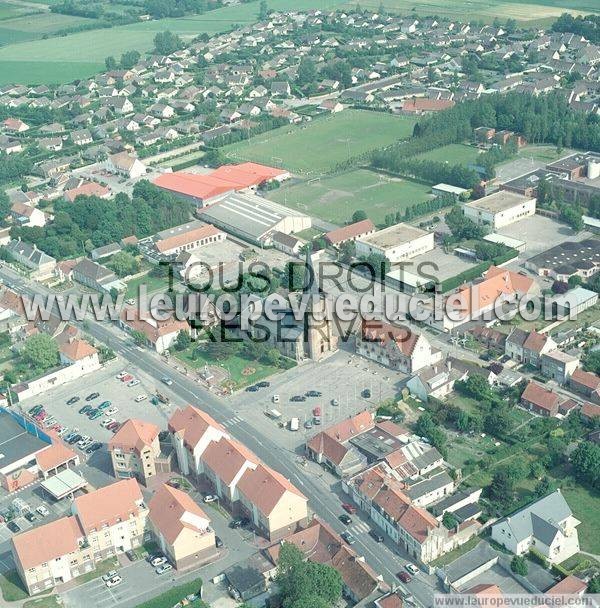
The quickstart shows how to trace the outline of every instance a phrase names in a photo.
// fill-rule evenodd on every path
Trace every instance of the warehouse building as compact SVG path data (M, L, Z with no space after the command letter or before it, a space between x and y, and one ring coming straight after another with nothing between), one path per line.
M153 246L155 250L159 255L164 256L176 255L185 251L191 251L210 244L220 242L226 239L226 234L212 225L196 220L157 233L153 239Z
M549 277L562 282L568 282L570 277L576 275L585 280L595 274L600 267L600 239L589 238L579 242L567 241L549 249L527 260L525 264L526 268L535 272L539 275Z
M290 177L290 173L284 170L250 162L234 165L224 165L207 174L196 174L183 172L165 173L154 180L154 185L166 190L179 197L191 201L196 207L204 207L210 205L235 192L253 192L260 186L273 181L282 182Z
M312 224L311 217L273 202L252 194L236 192L228 195L222 200L206 208L197 210L198 216L204 221L246 241L264 247L269 247L273 245L273 237L276 232L287 234L293 234L310 228Z
M536 199L505 190L500 190L490 195L474 201L466 203L463 207L465 215L479 225L489 224L494 231L514 223L526 217L534 216L536 209Z
M366 257L373 254L384 256L392 263L396 263L430 251L434 249L434 233L425 231L407 224L400 223L378 231L364 237L356 239L356 257Z

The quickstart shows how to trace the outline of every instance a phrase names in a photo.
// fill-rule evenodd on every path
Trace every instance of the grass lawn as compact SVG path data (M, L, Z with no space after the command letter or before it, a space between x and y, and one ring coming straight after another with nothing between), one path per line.
M54 595L51 595L43 597L37 599L33 599L24 603L22 608L59 608L63 605L58 600L58 596Z
M468 541L463 545L431 562L431 566L441 567L446 566L469 551L473 549L481 542L481 537L475 536Z
M299 232L294 235L298 237L309 241L313 239L322 235L324 231L312 227L305 230Z
M23 586L20 578L16 570L13 570L0 574L0 589L3 599L8 602L23 600L29 597Z
M284 167L293 172L315 177L332 170L340 163L354 157L411 136L415 122L413 118L363 110L347 110L334 115L318 118L307 124L284 126L280 128L222 148L222 152L233 161L247 160Z
M350 222L353 212L362 208L374 223L383 225L385 216L390 213L405 210L407 206L430 199L430 187L408 179L384 176L366 169L361 169L328 178L297 184L289 187L285 186L271 192L269 198L287 206L298 209L309 214L340 225Z
M81 575L75 579L77 586L98 578L106 574L106 573L119 567L118 559L114 558L110 558L96 563L96 569Z
M152 294L162 290L165 292L169 289L169 277L157 277L148 273L146 274L131 280L127 284L127 290L125 295L126 299L131 298L137 298L139 294L139 289L142 285L145 286L148 294Z
M420 154L415 157L417 159L429 160L439 162L446 162L452 164L458 164L467 165L475 163L479 155L479 150L475 147L463 144L449 144L424 153Z
M202 580L199 578L188 583L175 587L164 593L152 599L137 606L137 608L163 608L171 606L178 603L188 595L193 594L198 594L202 586ZM203 607L207 605L200 600L189 605L195 608Z
M599 8L596 0L530 0L523 2L516 0L418 0L408 3L403 0L384 0L383 5L387 11L422 16L436 15L464 19L466 14L471 19L478 19L489 23L495 18L505 19L512 18L522 22L536 22L558 17L562 12L569 12L575 14L598 12ZM363 9L377 10L381 4L380 0L363 0L360 4ZM355 6L352 0L347 0L346 6L351 7Z
M281 372L283 368L264 364L258 361L250 360L238 355L231 356L225 360L219 362L205 355L202 351L198 351L195 359L191 357L198 345L194 344L185 351L178 352L174 355L189 368L198 370L206 366L219 367L223 368L226 376L233 382L234 388L241 388L257 382L274 374ZM224 383L228 384L226 380Z
M569 486L562 488L562 492L573 512L574 516L582 522L578 527L579 539L581 550L598 555L600 555L600 518L598 515L600 512L600 493L595 493L577 484L572 486L569 483Z

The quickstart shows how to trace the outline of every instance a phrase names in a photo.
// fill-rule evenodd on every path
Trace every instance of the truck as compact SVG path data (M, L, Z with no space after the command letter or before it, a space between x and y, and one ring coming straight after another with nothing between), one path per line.
M266 415L271 418L275 420L279 420L282 416L281 412L275 409L270 409L265 412Z
M289 424L289 430L294 432L299 430L299 418L295 417L290 419Z

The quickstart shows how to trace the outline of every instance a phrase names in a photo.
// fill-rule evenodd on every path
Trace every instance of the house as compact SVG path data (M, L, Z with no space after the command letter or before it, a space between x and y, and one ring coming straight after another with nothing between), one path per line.
M542 374L554 380L560 384L566 384L569 378L578 367L580 362L579 357L565 353L557 349L542 354L541 359L541 368Z
M173 315L166 319L163 310L160 314L154 315L151 310L148 314L133 307L126 307L122 312L119 322L120 327L129 332L136 332L138 336L144 336L146 345L154 349L157 353L161 354L170 349L177 339L180 332L191 333L190 325L184 320L179 320Z
M123 175L130 179L134 179L140 177L146 173L147 169L145 165L138 159L127 152L123 151L109 156L106 164L106 168L109 172Z
M23 148L21 140L17 138L7 137L2 135L0 138L0 152L1 152L7 155L19 153L23 151Z
M396 370L406 373L415 373L426 366L434 364L440 361L442 357L441 351L434 349L424 334L418 334L407 326L401 326L393 325L374 320L363 320L360 333L356 336L356 351L360 355Z
M571 574L567 576L545 592L548 595L560 595L581 596L587 591L587 583L576 576Z
M560 563L579 552L579 545L577 527L580 523L573 515L571 509L559 489L547 496L538 500L519 511L499 521L491 526L491 539L498 543L516 555L523 555L533 548L540 553L551 563Z
M271 83L271 95L274 97L289 97L291 94L291 90L289 82L285 81L275 81Z
M142 484L147 485L150 478L156 476L157 472L168 472L168 467L160 467L157 463L161 455L161 448L159 440L159 429L156 425L140 420L130 418L120 426L117 432L108 443L108 449L111 459L114 476L120 479L134 477Z
M576 369L571 375L569 379L570 388L575 392L580 394L595 403L600 403L600 377L592 372L587 372L581 369Z
M64 198L70 202L74 202L78 196L94 196L105 199L109 197L111 192L109 187L94 182L84 182L84 183L74 188L64 191Z
M100 247L94 249L90 252L90 256L92 260L97 261L109 258L118 253L122 251L121 245L117 243L110 243L110 244Z
M557 348L557 346L553 339L548 335L534 331L530 331L523 344L523 362L533 367L538 368L541 366L541 356Z
M88 373L96 370L101 367L99 357L98 350L86 341L82 339L72 337L59 345L59 354L61 365L67 366L76 366L80 368L83 373Z
M374 233L376 229L374 224L369 218L361 221L353 223L343 227L332 230L324 235L325 240L331 245L335 247L339 247L345 242L350 241L367 236Z
M344 110L344 105L335 99L327 99L319 105L319 109L329 112L333 114L338 113Z
M73 131L70 136L72 141L75 145L81 146L89 144L93 142L93 137L88 129L83 129L81 130Z
M16 202L11 207L11 212L10 214L15 224L19 226L36 227L41 227L45 226L47 222L47 218L45 213L39 209L30 205L24 203Z
M542 386L534 381L530 381L521 395L521 405L526 409L541 416L548 416L555 417L558 413L561 400L560 396L555 392Z
M148 505L149 511L148 516L150 527L161 551L178 570L185 569L203 564L214 559L217 555L215 533L211 526L211 521L202 508L185 492L165 484L160 487L151 498Z
M120 291L124 290L125 286L117 277L114 272L103 266L91 260L84 258L73 267L71 273L72 279L86 286L101 292L108 293L113 289Z
M31 128L25 123L19 119L7 118L2 123L3 128L6 132L17 133L23 133Z
M45 280L52 276L56 265L56 260L37 248L35 244L31 244L20 240L11 240L4 246L6 250L16 261L30 269L33 277L37 280Z
M593 422L600 418L600 405L593 404L589 402L584 402L581 408L581 415L585 420L589 422Z
M272 236L272 243L274 248L278 250L293 256L298 256L306 242L298 238L293 235L275 231Z

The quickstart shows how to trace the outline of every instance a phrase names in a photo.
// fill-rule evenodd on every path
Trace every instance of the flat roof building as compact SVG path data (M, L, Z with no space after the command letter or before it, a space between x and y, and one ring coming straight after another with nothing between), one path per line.
M312 224L311 218L307 215L252 194L236 192L228 195L223 199L207 208L199 209L197 213L201 219L220 228L226 232L254 244L261 246L271 246L274 233L292 234L310 228Z
M553 278L558 281L567 282L570 277L576 275L587 278L595 274L600 266L600 239L590 238L579 242L567 241L562 243L528 259L525 264L526 268L535 272L539 275Z
M367 256L374 254L386 257L391 263L395 263L425 253L434 249L434 233L425 231L407 224L400 223L378 231L366 236L356 239L356 253L358 257Z
M505 190L500 190L490 195L477 200L466 203L463 207L464 212L467 217L480 225L490 225L493 231L516 222L526 217L534 216L536 209L536 199Z

